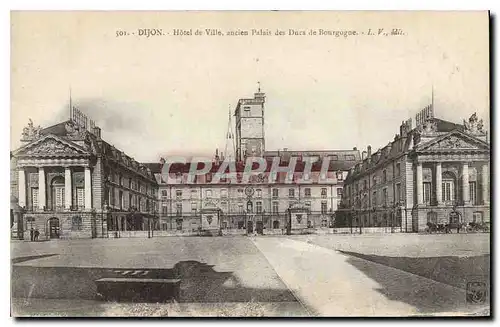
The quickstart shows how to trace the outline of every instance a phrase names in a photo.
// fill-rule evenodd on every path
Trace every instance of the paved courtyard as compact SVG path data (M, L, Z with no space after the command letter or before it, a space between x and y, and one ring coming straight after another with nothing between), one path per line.
M471 306L465 302L464 274L483 272L489 273L489 234L449 235L395 235L311 235L284 237L170 237L147 239L60 240L34 243L17 241L11 243L11 256L13 263L13 312L17 315L29 314L74 316L95 315L127 315L132 312L136 315L196 316L200 315L297 316L311 315L330 316L367 316L444 315L469 314L485 309L485 305ZM160 277L175 275L181 278L181 297L178 303L156 304L107 303L94 300L96 278L109 273L124 274L147 274Z

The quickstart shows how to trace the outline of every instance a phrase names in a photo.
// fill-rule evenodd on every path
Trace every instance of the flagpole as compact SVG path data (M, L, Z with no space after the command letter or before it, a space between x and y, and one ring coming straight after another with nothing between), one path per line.
M70 115L69 119L70 118L71 121L72 119L72 99L71 90L71 86L70 84L69 91L69 103Z

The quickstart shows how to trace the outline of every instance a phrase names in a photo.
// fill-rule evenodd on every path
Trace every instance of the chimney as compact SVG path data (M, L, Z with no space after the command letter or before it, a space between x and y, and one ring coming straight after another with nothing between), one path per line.
M219 160L218 149L216 149L215 158L215 164L217 165L219 164Z
M353 147L353 151L357 151L357 147Z
M405 129L405 123L403 120L400 126L400 134L403 138L405 135L404 133Z
M367 158L371 158L372 153L371 152L372 148L371 150L371 145L368 145L367 150Z

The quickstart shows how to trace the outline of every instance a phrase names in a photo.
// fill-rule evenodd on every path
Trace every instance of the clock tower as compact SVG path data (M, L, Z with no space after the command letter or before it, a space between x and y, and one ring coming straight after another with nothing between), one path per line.
M258 91L254 94L254 98L248 99L240 99L235 110L236 130L236 160L243 161L248 157L262 157L265 151L264 128L264 113L265 93L261 92L260 85Z

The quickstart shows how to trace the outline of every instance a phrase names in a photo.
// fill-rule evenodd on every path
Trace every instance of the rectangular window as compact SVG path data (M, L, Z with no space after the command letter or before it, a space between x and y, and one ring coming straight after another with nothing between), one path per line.
M241 203L239 204L238 205L238 211L240 214L243 213L244 209L243 211L243 204Z
M257 201L256 204L256 212L257 214L261 214L262 212L262 203L261 201Z
M176 198L178 199L182 198L182 190L176 190Z
M372 194L372 204L373 206L377 205L377 193L375 190Z
M309 211L311 210L311 202L310 201L306 201L305 204L306 209Z
M74 231L78 231L82 230L82 217L80 216L73 216L72 219L72 225L71 229Z
M399 183L397 184L396 185L396 192L395 196L396 202L401 202L401 184Z
M289 198L293 198L295 195L295 191L294 193L295 190L293 189L289 189Z
M383 183L386 183L387 181L387 172L385 169L383 172Z
M162 190L161 192L161 196L164 197L168 197L168 191L166 190Z
M64 187L56 187L55 190L55 204L56 208L62 208L64 205L64 195L65 197Z
M311 189L309 188L305 188L304 192L305 196L306 197L310 197L311 195Z
M227 198L228 194L227 193L227 189L221 189L221 193L219 194L221 194L221 198Z
M191 210L192 214L196 215L197 211L197 203L195 202L191 202Z
M32 188L32 205L35 210L36 207L37 209L39 205L38 196L38 188Z
M168 215L168 208L167 203L163 203L162 206L162 214L166 215L167 213Z
M177 219L176 222L177 226L177 230L182 230L182 228L183 220L181 219Z
M191 191L191 198L197 198L197 190L193 189Z
M211 198L212 196L212 190L206 190L206 196L207 198Z
M179 216L183 215L182 214L182 203L177 203L176 206L176 214Z
M431 202L431 194L432 186L430 182L424 182L423 185L424 199L424 203L426 204L430 204Z
M454 182L451 180L447 180L449 181L443 181L442 184L442 197L443 201L450 202L454 201Z
M274 198L278 198L279 194L279 190L275 188L275 189L272 190L272 197Z
M337 180L341 181L342 179L343 181L343 173L341 172L337 172L336 175Z
M481 212L474 212L473 215L473 222L476 223L484 223L483 218L483 213Z
M120 190L119 193L119 206L121 210L124 208L124 204L123 191Z
M322 198L326 198L327 196L327 188L322 188L321 191L321 196Z
M209 172L206 176L206 181L207 183L211 183L212 179L212 174L210 173Z
M262 196L262 190L260 189L256 189L256 196L257 198L261 198Z
M383 190L383 205L387 206L388 195L387 194L387 190L385 187Z
M375 176L373 176L373 184L371 185L375 186L377 183L377 177Z
M238 189L237 193L238 191L238 197L241 197L239 198L243 197L243 189L239 188L241 189Z
M273 202L272 206L272 210L273 214L277 214L279 211L279 203L275 201L276 202Z
M76 191L77 202L77 206L78 208L82 208L84 207L85 199L85 195L84 188L77 188ZM111 194L111 195L113 199L113 206L114 204L114 193Z
M401 173L401 167L400 163L396 163L396 166L395 177L399 177Z
M343 189L341 188L337 188L337 195L338 197L342 197L343 193Z
M327 212L327 203L326 201L322 201L321 204L321 214L326 214Z
M477 197L476 182L469 182L469 196L471 204L473 204L473 205L477 203Z

